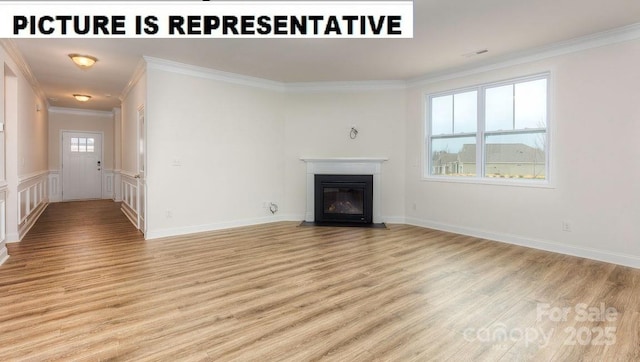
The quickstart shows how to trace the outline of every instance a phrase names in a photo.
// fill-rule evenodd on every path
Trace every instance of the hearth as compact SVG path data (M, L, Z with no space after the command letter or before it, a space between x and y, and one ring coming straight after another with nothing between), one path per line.
M337 175L315 174L314 201L315 208L314 213L316 223L346 223L369 224L373 223L373 175Z

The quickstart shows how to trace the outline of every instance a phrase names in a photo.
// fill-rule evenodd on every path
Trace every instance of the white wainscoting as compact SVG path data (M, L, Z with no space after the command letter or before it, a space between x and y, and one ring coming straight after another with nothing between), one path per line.
M138 188L138 181L135 177L135 175L124 172L120 173L121 184L122 206L122 211L137 228L138 226L138 200L137 196Z
M113 199L114 197L114 174L113 170L109 170L103 169L102 192L102 198L105 199Z
M61 171L57 170L50 170L48 173L48 184L49 202L62 202L62 184ZM118 183L115 182L115 175L113 170L103 170L102 181L102 189L101 193L103 199L115 199L115 187Z
M121 175L121 170L118 169L113 171L113 183L114 187L113 198L114 201L118 202L122 201L122 189L121 184L122 186Z
M44 171L19 178L18 183L18 234L17 240L21 240L35 223L48 204L49 200L48 195L49 171Z
M7 190L6 183L3 183L0 187L0 266L9 258L8 250L6 246L6 192Z
M48 176L48 184L49 202L62 202L62 187L61 180L60 171L56 170L50 170Z

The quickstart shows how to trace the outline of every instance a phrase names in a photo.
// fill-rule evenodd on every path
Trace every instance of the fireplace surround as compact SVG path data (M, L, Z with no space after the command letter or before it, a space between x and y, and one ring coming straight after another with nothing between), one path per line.
M300 159L306 163L306 200L307 198L306 206L305 221L311 223L315 222L315 175L367 175L371 176L373 181L372 190L372 203L371 208L373 224L379 224L383 223L381 215L382 206L381 201L381 166L388 158L376 157L336 158L316 158L306 157Z

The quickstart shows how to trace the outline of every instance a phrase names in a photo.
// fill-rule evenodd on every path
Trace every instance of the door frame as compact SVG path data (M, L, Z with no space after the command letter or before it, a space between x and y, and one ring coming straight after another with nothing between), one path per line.
M145 236L147 232L148 217L147 212L147 185L146 181L148 164L147 159L147 117L145 104L141 104L137 109L136 114L136 170L138 191L136 195L136 203L138 207L137 212L137 227ZM142 148L140 144L141 137L143 141ZM141 195L145 196L142 199L144 202L141 201ZM141 170L142 165L142 175L140 178ZM140 154L142 150L142 155Z
M59 152L59 157L60 197L61 202L64 202L64 174L63 170L64 144L64 133L76 133L95 134L99 134L101 137L101 164L102 166L100 170L100 199L104 198L104 133L103 131L91 131L75 130L61 129L59 133L59 139L60 143Z

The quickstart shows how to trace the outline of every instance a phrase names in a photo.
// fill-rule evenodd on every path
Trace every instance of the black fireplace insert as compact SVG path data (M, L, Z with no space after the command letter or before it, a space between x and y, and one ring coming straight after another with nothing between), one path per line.
M314 207L315 223L346 223L369 224L373 222L373 175L315 175Z

